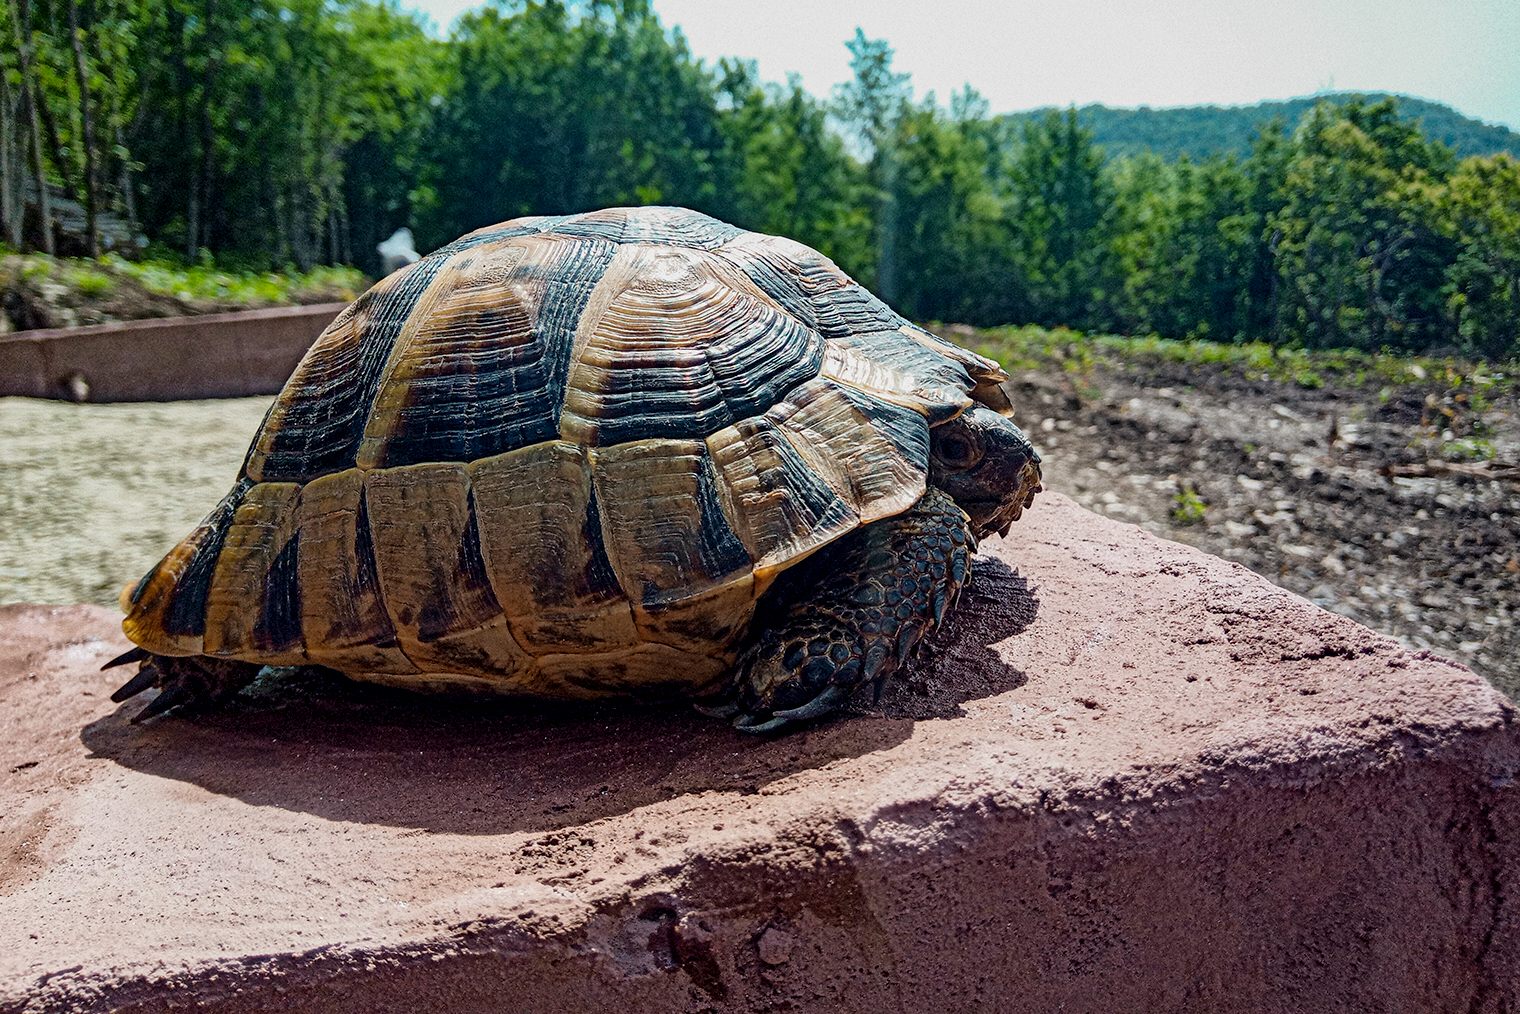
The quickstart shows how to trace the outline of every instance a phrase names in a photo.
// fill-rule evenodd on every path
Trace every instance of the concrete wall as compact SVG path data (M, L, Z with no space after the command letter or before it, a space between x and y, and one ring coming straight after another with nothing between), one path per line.
M233 313L147 320L80 328L27 331L0 338L0 396L22 396L96 402L159 401L272 394L278 392L312 342L347 304L330 303L309 306L283 307Z

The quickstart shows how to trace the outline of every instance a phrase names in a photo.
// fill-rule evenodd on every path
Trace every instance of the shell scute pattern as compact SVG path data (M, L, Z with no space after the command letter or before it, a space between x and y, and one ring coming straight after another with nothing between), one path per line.
M824 353L824 341L787 314L726 263L697 249L633 247L605 276L602 312L578 339L578 352L569 382L560 429L563 438L597 446L652 438L701 436L769 407L783 392L817 373Z
M1001 375L993 364L914 329L813 250L678 209L612 209L586 215L527 219L479 230L379 283L336 319L304 359L267 416L231 495L123 599L128 636L153 652L282 664L313 662L369 679L417 687L450 685L582 697L661 687L701 688L731 665L760 595L779 572L859 526L902 512L925 491L929 425L970 406L976 386Z

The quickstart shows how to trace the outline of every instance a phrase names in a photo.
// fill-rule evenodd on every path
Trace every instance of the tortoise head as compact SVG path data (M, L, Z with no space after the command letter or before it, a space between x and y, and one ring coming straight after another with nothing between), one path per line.
M968 515L976 538L981 539L995 531L1004 535L1041 488L1040 459L1025 434L1007 418L978 403L954 418L931 429L929 483L949 494Z

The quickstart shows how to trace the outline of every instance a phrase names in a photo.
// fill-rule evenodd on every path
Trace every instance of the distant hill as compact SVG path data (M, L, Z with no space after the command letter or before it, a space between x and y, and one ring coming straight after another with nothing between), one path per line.
M1340 104L1358 96L1371 103L1390 96L1386 93L1353 93L1345 92L1261 103L1250 106L1203 106L1157 109L1143 106L1137 109L1111 108L1097 104L1078 108L1078 121L1090 129L1110 159L1150 150L1170 160L1184 153L1197 158L1213 154L1246 154L1257 130L1279 116L1291 130L1306 112L1322 99ZM1402 118L1420 121L1427 136L1451 146L1460 157L1508 152L1520 158L1520 134L1501 126L1492 125L1464 116L1447 105L1395 94ZM1048 107L1001 117L1009 123L1042 117L1049 111Z

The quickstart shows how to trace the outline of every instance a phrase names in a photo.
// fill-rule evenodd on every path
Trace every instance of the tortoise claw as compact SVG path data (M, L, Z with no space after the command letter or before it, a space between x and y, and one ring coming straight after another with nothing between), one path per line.
M131 724L136 725L165 712L178 705L189 702L195 695L193 690L183 684L178 684L165 689L135 716L131 720Z
M735 729L742 732L756 734L776 730L781 728L788 724L788 719L773 716L769 719L764 719L760 716L752 715L744 715L735 719L732 724Z
M795 708L773 712L774 717L792 721L803 720L820 716L837 708L849 694L850 690L843 685L835 683L828 686L810 702Z
M694 709L700 713L710 717L721 719L731 719L741 711L738 701L731 702L715 705L705 705L698 703L693 704Z
M150 653L140 646L135 646L127 651L102 665L101 671L148 658Z
M114 703L120 703L156 685L160 673L156 666L150 664L142 667L136 675L112 694L110 700Z

